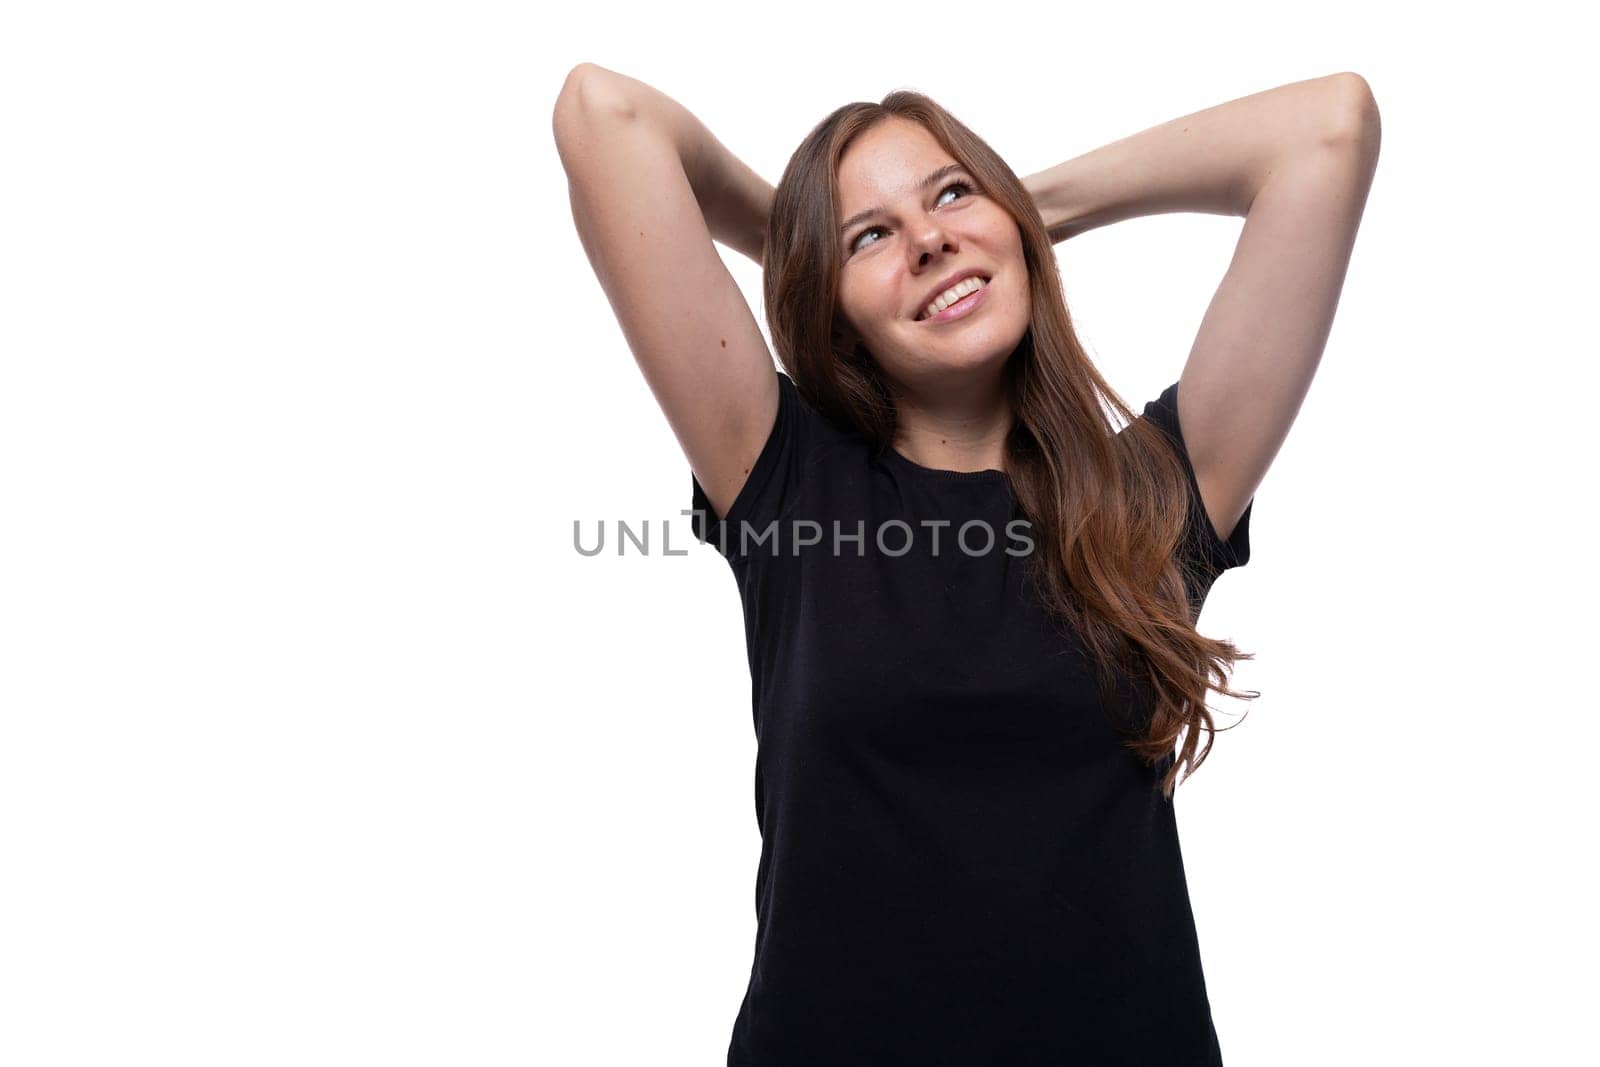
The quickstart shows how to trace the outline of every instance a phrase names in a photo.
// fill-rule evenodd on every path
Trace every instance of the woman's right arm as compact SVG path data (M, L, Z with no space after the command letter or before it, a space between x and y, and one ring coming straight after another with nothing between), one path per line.
M726 517L778 416L778 383L772 355L747 303L712 243L717 240L760 262L773 189L719 143L700 121L669 97L635 80L586 62L572 69L556 102L551 126L567 176L573 216L582 243L637 362L718 517Z

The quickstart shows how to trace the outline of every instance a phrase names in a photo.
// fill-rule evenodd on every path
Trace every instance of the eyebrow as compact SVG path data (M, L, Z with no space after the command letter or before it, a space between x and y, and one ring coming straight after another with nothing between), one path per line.
M925 191L946 177L957 172L964 172L966 168L961 163L952 163L938 169L926 176L918 185L919 191ZM875 207L855 214L845 221L839 229L842 238L852 227L885 211L883 207Z

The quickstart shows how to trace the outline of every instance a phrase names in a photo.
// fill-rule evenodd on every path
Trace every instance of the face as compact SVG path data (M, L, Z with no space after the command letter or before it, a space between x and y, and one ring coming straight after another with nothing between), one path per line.
M996 376L1022 339L1030 321L1030 291L1018 225L1003 208L976 188L975 178L963 168L944 175L926 188L919 187L925 177L957 162L919 123L889 118L858 137L840 160L838 217L842 223L864 210L876 209L870 217L849 223L840 235L839 315L846 338L862 343L889 379L914 391L966 377L975 381ZM924 316L925 308L946 289L945 280L970 269L989 280L970 307L949 307L944 314Z

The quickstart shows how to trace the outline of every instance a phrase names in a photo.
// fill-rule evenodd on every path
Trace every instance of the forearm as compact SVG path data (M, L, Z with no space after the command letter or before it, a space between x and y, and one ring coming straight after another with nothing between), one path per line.
M761 264L767 225L775 189L723 145L700 120L677 101L644 82L592 64L585 64L577 89L588 110L626 121L650 123L660 129L676 148L712 238Z
M1344 73L1292 83L1225 103L1161 124L1024 178L1054 242L1109 224L1140 216L1173 212L1192 212L1244 216L1261 187L1288 156L1341 132L1357 90L1366 91L1365 83L1356 75Z

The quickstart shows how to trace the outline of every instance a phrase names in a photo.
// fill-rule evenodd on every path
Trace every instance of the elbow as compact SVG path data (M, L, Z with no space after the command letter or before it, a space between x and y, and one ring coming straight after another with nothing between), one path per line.
M1326 122L1321 137L1323 144L1358 150L1362 155L1375 161L1381 144L1381 117L1374 93L1365 78L1355 72L1342 72L1328 77L1329 99Z
M556 100L552 121L557 129L577 116L601 113L616 114L630 118L634 113L633 104L621 85L624 78L605 68L591 62L580 62L568 72Z
M570 120L574 112L580 108L584 93L584 83L590 72L598 69L592 63L580 62L568 72L557 95L553 108L552 123L557 132Z

